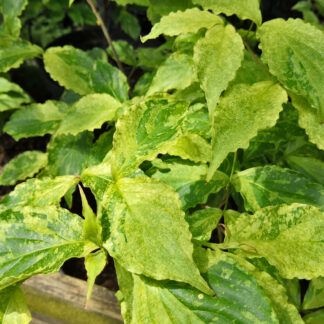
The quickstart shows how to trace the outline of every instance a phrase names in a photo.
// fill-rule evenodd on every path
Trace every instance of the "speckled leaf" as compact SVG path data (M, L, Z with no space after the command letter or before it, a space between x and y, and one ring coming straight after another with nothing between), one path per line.
M312 280L310 283L303 300L302 309L305 310L320 308L324 306L324 277L320 277Z
M183 159L187 159L197 163L200 162L206 163L211 160L212 152L211 145L203 138L196 134L188 133L182 135L174 141L167 150L167 154L178 156Z
M84 97L74 104L68 115L64 119L60 125L59 129L57 130L56 134L70 134L75 135L83 131L87 130L91 131L96 128L100 128L103 123L114 119L116 112L120 105L119 101L107 94L93 94Z
M318 116L320 121L324 121L324 72L322 68L324 64L324 37L323 32L299 19L290 19L286 21L282 19L275 19L263 24L259 31L259 36L261 40L260 48L262 49L262 58L269 66L270 70L288 90L307 99L307 100L312 107L318 110Z
M184 210L197 206L195 205L206 203L208 196L212 193L216 193L226 186L229 180L227 175L219 171L216 171L212 179L207 183L206 178L208 167L202 164L198 165L193 165L189 163L177 161L163 162L157 159L153 161L153 165L159 169L151 176L154 178L159 179L171 186L178 192Z
M174 53L166 59L166 60L158 69L153 79L150 87L147 94L150 95L157 92L166 92L172 89L177 89L179 90L184 89L192 84L196 79L192 57L188 55L184 54Z
M90 94L92 93L91 80L91 72L93 68L93 61L89 55L81 50L68 45L63 47L52 47L47 50L44 55L44 62L46 71L50 74L52 78L62 86L75 92L82 95Z
M127 110L118 120L114 137L112 167L113 173L119 177L124 176L135 171L140 164L144 161L154 159L158 153L162 153L167 149L169 145L179 135L179 128L184 118L188 103L179 101L169 101L165 99L153 99L135 105Z
M49 100L42 104L33 104L23 109L16 111L11 117L9 122L7 122L3 130L8 133L16 140L26 137L41 136L47 134L51 134L55 133L61 122L65 117L69 109L69 107L63 102L53 101Z
M194 4L202 6L206 10L212 10L216 14L224 13L228 16L235 15L242 19L247 19L251 20L257 24L257 25L261 25L262 19L260 8L259 0L230 0L232 1L224 0L193 0Z
M0 288L5 288L29 277L41 273L45 274L50 273L57 272L65 261L74 257L83 257L96 248L96 245L83 239L82 234L82 219L76 215L70 213L68 210L51 206L47 206L43 208L28 207L4 210L0 215L0 244L1 248L0 263Z
M160 280L169 279L188 283L202 291L210 293L210 289L206 283L201 277L192 257L193 249L189 227L185 220L184 213L181 209L181 203L176 193L167 185L154 179L140 177L136 178L122 178L115 184L109 185L105 193L104 198L100 205L99 212L102 229L104 246L112 257L128 270L134 273L141 274Z
M305 177L301 174L295 171L289 169L281 168L277 166L266 166L264 167L258 167L245 170L235 175L233 179L233 184L236 190L243 196L246 210L250 211L254 211L267 206L273 206L278 204L287 203L287 204L296 202L306 204L317 206L323 208L324 206L324 187L321 185Z
M189 227L193 237L193 239L204 241L208 241L211 237L212 232L217 226L220 220L223 215L223 210L216 208L208 208L206 209L202 209L186 215L186 220L189 224Z
M90 254L85 257L85 266L87 273L88 288L87 299L87 304L90 299L93 286L94 286L96 277L103 271L107 261L106 253L102 250L102 249L98 251Z
M174 36L182 34L191 33L197 33L200 29L205 28L209 29L215 25L224 24L221 18L207 11L202 11L197 8L191 8L184 11L173 12L168 15L161 18L160 22L156 23L153 27L150 33L146 36L142 38L143 43L148 40L156 38L162 34L169 36Z
M29 177L33 177L41 169L46 166L47 162L47 154L39 151L27 151L22 153L5 165L0 176L0 185L13 185L19 180L23 180Z
M14 191L4 197L0 204L2 206L6 208L10 208L27 205L29 206L44 207L54 204L58 203L59 201L71 187L79 182L79 178L72 176L64 176L60 177L57 177L53 179L48 178L38 179L30 179L23 183L16 186Z
M5 29L7 33L13 36L18 37L20 33L21 23L19 19L17 18L22 12L26 6L28 2L28 0L14 0L16 1L8 0L1 0L0 3L1 4L0 8L3 15Z
M217 25L206 32L205 37L199 40L194 47L194 61L201 88L204 90L210 114L211 120L220 96L222 92L226 89L230 81L234 79L236 72L239 68L243 59L244 51L244 47L243 42L239 34L235 30L232 25L228 25L225 27L221 25Z
M33 45L27 41L10 37L6 35L1 34L0 41L0 72L6 72L13 68L18 68L22 64L24 60L33 58L40 55L44 52L39 46Z
M202 264L203 275L215 293L214 297L209 296L187 285L170 282L158 282L151 279L126 272L118 263L116 267L118 279L122 295L122 307L125 324L140 323L146 324L155 323L164 323L168 324L179 323L193 323L197 324L210 323L220 323L224 324L241 323L279 323L275 312L268 298L256 279L250 274L248 270L228 254L220 252L215 253L209 251L200 256L199 260Z
M292 101L294 107L298 110L299 116L299 125L304 128L309 138L309 141L315 144L319 149L324 150L324 123L322 123L319 115L316 110L309 105L306 100L300 97L290 94Z
M216 110L215 119L215 137L213 145L213 158L210 167L207 179L210 179L219 166L230 152L234 152L240 148L247 148L251 139L257 135L258 130L264 129L274 126L278 118L283 105L287 100L287 94L279 85L269 81L255 83L251 86L244 84L236 85L228 91L220 101L219 105Z
M13 109L21 108L21 105L29 103L31 100L28 94L24 92L24 90L17 84L11 82L4 78L0 78L0 112L1 112Z
M0 291L0 322L3 324L28 324L32 319L30 312L28 308L23 294L20 288L16 286L12 286L7 288Z
M309 280L316 277L324 275L324 212L313 206L300 204L296 204L266 207L257 211L254 215L247 214L241 214L239 217L233 218L227 224L231 232L231 242L237 242L241 244L241 248L251 257L257 257L262 256L266 258L268 262L278 269L282 277L289 279L296 278Z

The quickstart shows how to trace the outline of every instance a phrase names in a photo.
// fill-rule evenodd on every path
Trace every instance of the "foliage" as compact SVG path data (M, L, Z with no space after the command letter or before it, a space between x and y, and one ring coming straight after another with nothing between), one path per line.
M120 289L117 293L125 323L316 323L323 320L324 252L324 36L320 18L324 11L324 1L300 2L293 8L302 12L305 19L275 19L262 23L259 0L230 1L220 0L114 0L114 29L117 25L128 37L111 41L103 27L109 45L106 50L93 46L87 51L68 44L47 46L59 37L83 26L101 24L93 1L55 0L0 0L3 24L0 28L0 127L17 141L24 138L49 137L46 152L27 150L11 160L2 170L0 185L16 185L13 191L0 200L0 323L28 323L32 320L19 285L31 276L56 272L67 259L84 257L88 278L88 302L96 278L106 266L108 253L114 260ZM10 78L26 61L33 66L41 61L52 80L65 89L61 97L38 102ZM141 23L137 12L146 13L153 26L140 45ZM71 212L75 190L80 191L83 218ZM300 280L311 280L305 296L301 302ZM96 211L90 207L92 197L84 187L89 188L95 199Z

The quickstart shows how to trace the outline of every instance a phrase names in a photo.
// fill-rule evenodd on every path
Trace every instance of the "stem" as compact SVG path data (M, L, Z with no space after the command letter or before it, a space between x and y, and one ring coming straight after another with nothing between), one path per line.
M272 78L271 74L269 72L263 65L260 61L259 59L253 51L249 45L246 41L243 41L246 48L250 53L255 61L263 72L269 77Z
M87 0L88 3L97 19L109 46L111 47L114 57L115 60L119 69L124 73L124 70L122 65L120 61L117 53L113 45L113 43L109 33L100 14L97 9L93 1L94 0Z
M230 196L229 191L231 184L232 178L234 173L237 157L237 150L234 154L233 165L232 163L232 168L230 176L228 186L227 184L226 190L227 194L226 195L225 206L224 204L223 215L226 210L227 210L229 197Z

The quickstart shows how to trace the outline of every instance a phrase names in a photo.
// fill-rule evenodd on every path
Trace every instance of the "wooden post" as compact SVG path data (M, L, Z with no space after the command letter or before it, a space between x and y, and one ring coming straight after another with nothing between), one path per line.
M90 300L86 311L84 307L87 293L87 283L79 279L73 278L59 273L51 275L40 275L32 277L23 283L22 287L29 307L33 316L32 324L119 324L123 323L118 302L113 292L103 287L95 285L93 289L91 300Z

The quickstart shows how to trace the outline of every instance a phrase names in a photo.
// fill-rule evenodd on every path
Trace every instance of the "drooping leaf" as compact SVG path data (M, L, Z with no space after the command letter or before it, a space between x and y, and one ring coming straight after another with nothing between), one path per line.
M27 151L22 153L5 165L0 176L0 185L13 185L19 180L23 180L29 177L33 177L39 170L46 166L47 162L47 154L39 151Z
M57 177L53 179L48 178L38 179L30 179L23 183L16 186L14 190L1 201L0 206L7 208L13 208L19 206L27 206L44 207L58 203L59 201L65 194L70 188L79 182L78 178L74 176L63 176L61 177Z
M87 130L91 131L96 128L100 128L103 123L114 119L116 112L120 105L119 101L107 94L92 94L84 97L74 104L68 115L64 118L57 131L55 135L62 134L70 134L75 135L83 131Z
M96 248L96 245L82 238L82 219L76 215L71 214L68 210L51 206L47 206L43 208L28 207L4 210L0 215L0 244L1 248L0 263L0 288L5 288L29 277L41 273L45 274L56 272L59 270L64 261L73 257L83 257Z
M81 95L92 94L91 79L91 72L93 68L93 60L83 51L71 46L65 46L63 47L52 47L47 50L44 55L44 62L46 71L50 74L53 80L57 81L60 85Z
M88 288L87 299L87 304L89 300L90 300L93 287L94 286L96 277L103 271L107 261L106 253L102 250L102 249L98 251L90 254L85 257L85 266L87 273Z
M189 223L189 227L193 237L193 239L204 241L209 241L213 230L216 228L223 214L223 211L217 208L206 208L208 209L203 209L195 211L191 214L186 215L186 221Z
M281 168L277 166L266 166L247 169L235 175L233 179L233 184L236 190L243 196L246 210L251 211L256 211L261 208L284 203L290 204L295 202L312 205L323 208L324 206L324 188L321 184L316 183L297 172L289 169Z
M202 291L210 293L209 287L201 277L192 257L193 249L189 227L185 220L184 213L181 209L181 203L176 193L167 185L154 179L140 177L138 178L123 178L108 186L100 206L99 212L102 229L102 237L104 244L110 255L129 271L134 273L141 274L160 280L169 279L188 283Z
M309 105L307 101L299 96L297 96L290 94L292 101L294 107L298 110L299 116L299 125L304 128L309 138L309 141L315 144L319 149L324 150L324 125L321 121L320 117L316 110Z
M305 310L320 308L324 306L324 277L319 277L314 279L310 282L310 283L303 300L302 309Z
M238 217L234 217L229 220L227 224L231 232L231 237L230 241L239 243L241 247L249 256L254 257L264 256L269 263L278 269L282 277L289 279L295 278L304 279L310 279L324 275L323 239L324 237L324 212L313 206L294 203L290 205L281 205L266 207L257 211L254 215L247 214L242 214Z
M5 29L7 33L13 36L18 37L20 33L21 23L19 19L17 18L22 12L26 6L28 2L28 0L17 0L13 1L9 0L1 0L0 5L1 3L1 11L3 15L4 21Z
M234 79L236 72L239 68L243 59L244 53L244 46L241 38L232 25L228 25L225 27L222 25L217 25L206 32L205 37L199 40L194 47L194 61L201 88L204 90L211 119L212 120L215 109L221 94L227 87L230 81Z
M174 53L166 59L166 60L158 69L153 79L150 87L147 94L150 95L157 92L166 92L172 89L177 89L179 90L184 89L193 83L196 79L193 62L192 58L189 55L183 54Z
M122 30L134 40L138 40L141 32L141 27L138 18L130 13L126 10L121 10L121 11L117 20L120 24Z
M287 22L282 19L274 19L262 25L258 32L261 40L260 48L262 49L262 58L269 66L270 70L288 90L307 99L312 108L317 109L318 119L323 122L324 116L324 86L322 81L324 77L324 73L322 67L324 64L324 58L323 54L324 48L324 36L322 32L315 27L308 24L299 19L289 19Z
M198 165L194 165L186 163L177 162L177 161L165 163L157 159L153 161L153 165L159 169L151 176L154 178L159 179L171 186L178 192L184 210L206 202L210 194L218 192L227 185L228 179L227 175L219 171L215 172L213 178L207 183L206 178L208 167L202 164Z
M7 288L0 291L0 301L1 299L0 308L0 322L3 324L29 324L32 319L30 312L28 308L23 294L20 288L16 286L12 286Z
M242 19L247 19L251 20L257 24L257 25L261 25L262 19L260 8L259 0L233 0L229 1L225 0L193 0L194 4L202 6L206 10L212 10L216 14L223 13L228 16L235 15Z
M11 82L4 78L0 78L0 112L1 112L13 109L21 108L21 105L29 103L31 99L30 98L19 85Z
M189 103L178 101L173 101L165 99L152 99L147 101L137 104L127 110L118 120L114 137L112 168L113 173L119 177L124 176L136 170L139 165L144 161L154 159L158 153L164 152L172 141L179 135L179 129Z
M8 133L16 140L18 140L25 137L42 136L46 134L51 134L55 133L61 122L65 117L69 109L69 108L64 102L60 101L53 101L49 100L42 104L32 104L29 106L15 112L12 115L9 122L7 122L3 130Z
M191 33L197 33L200 29L205 28L209 29L215 25L224 24L221 18L207 11L202 11L197 8L192 8L184 11L173 12L168 15L161 18L160 22L156 23L149 34L142 38L142 41L145 42L150 39L156 38L162 34L169 36L174 36L182 34Z
M293 306L288 304L283 288L279 285L267 274L257 271L251 264L228 253L218 252L202 251L199 256L199 261L203 275L215 293L214 297L203 294L187 285L168 282L159 282L127 272L117 263L117 274L122 296L122 308L124 319L127 324L132 323L226 323L279 323L279 319L284 319L283 323L303 323L297 311ZM287 314L277 314L285 311ZM284 302L284 306L279 304Z
M234 152L239 148L247 148L251 139L256 136L258 131L275 125L283 105L287 100L287 94L279 85L269 81L255 83L251 86L244 84L236 85L232 88L222 97L216 110L215 119L215 134L213 146L213 157L208 174L207 180L211 178L213 174L230 152Z
M42 55L43 51L39 46L33 45L27 41L15 38L12 38L6 35L1 34L0 41L0 72L6 72L13 68L18 68L22 64L24 60L33 58Z

